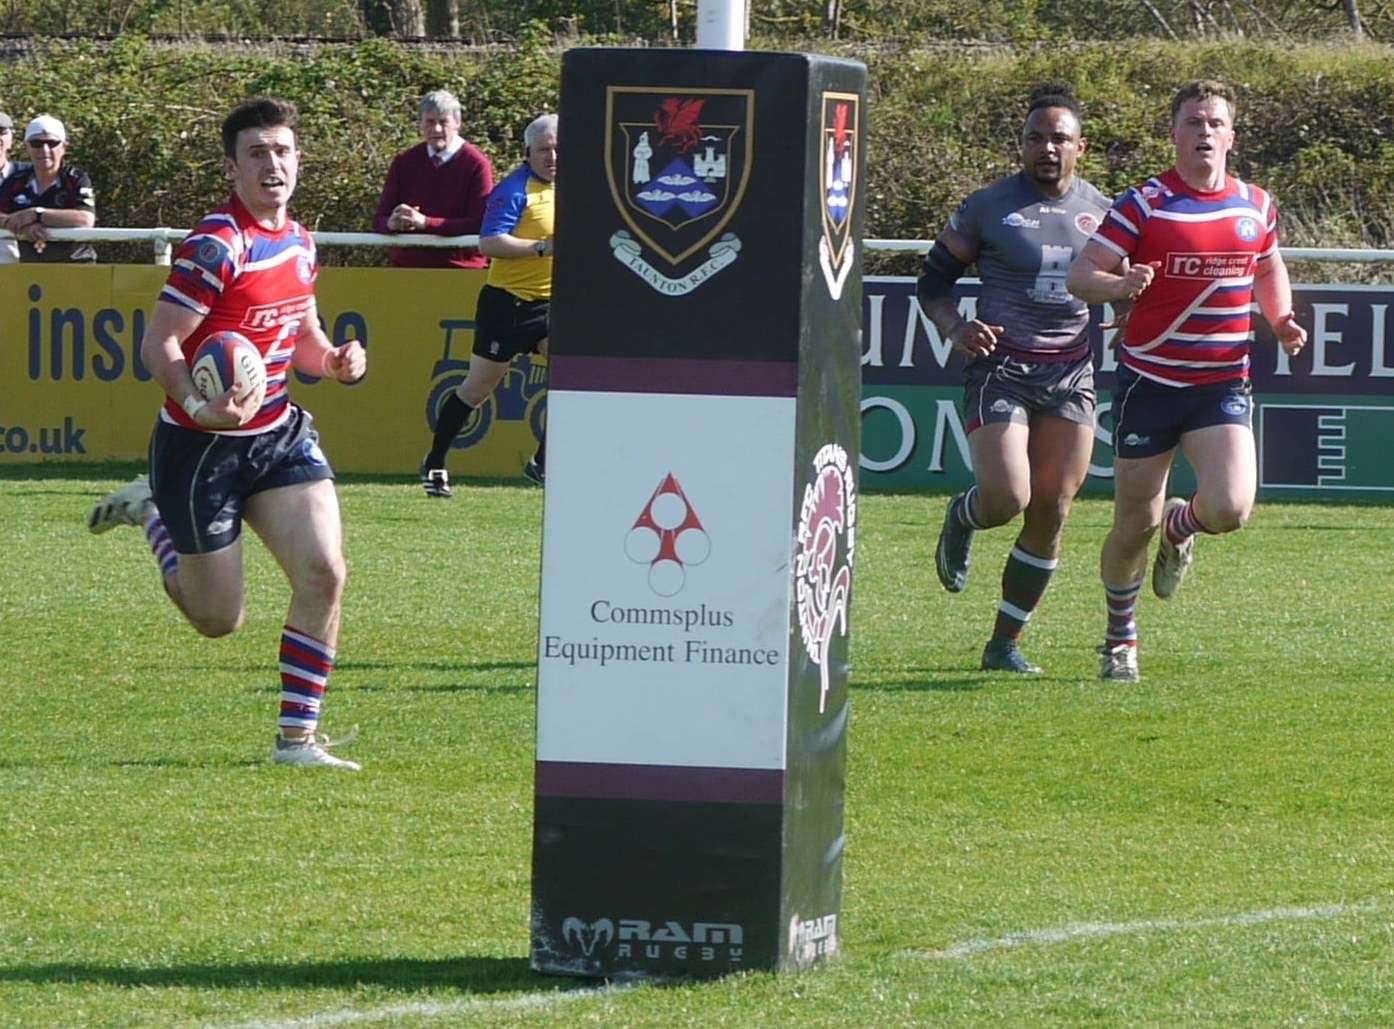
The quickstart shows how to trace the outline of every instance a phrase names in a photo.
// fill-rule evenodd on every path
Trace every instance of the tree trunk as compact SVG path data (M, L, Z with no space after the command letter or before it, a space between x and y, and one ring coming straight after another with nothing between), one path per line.
M1362 22L1358 7L1358 0L1344 0L1344 5L1351 31L1357 40L1363 39L1364 31Z
M426 33L425 28L425 10L422 0L392 0L391 6L393 10L393 24L396 34L401 37L424 37Z
M1141 0L1139 1L1169 38L1174 41L1178 40L1178 36L1168 23L1162 14L1150 0Z
M368 32L378 36L390 35L394 29L388 3L384 0L359 0L359 6L362 22Z
M460 33L459 13L455 0L427 0L426 15L426 30L431 38L457 38Z
M677 41L679 37L679 17L678 0L669 0L668 4L670 28L671 40Z
M828 38L835 39L839 38L841 17L843 12L843 0L825 0L823 11L823 27L824 33Z

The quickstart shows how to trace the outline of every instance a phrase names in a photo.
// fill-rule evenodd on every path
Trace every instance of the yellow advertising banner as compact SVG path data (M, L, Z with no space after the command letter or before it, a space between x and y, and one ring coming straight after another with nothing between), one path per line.
M0 266L0 463L143 458L163 394L139 359L139 345L167 269L130 265L62 266L13 264ZM335 343L358 339L368 351L369 371L363 382L349 387L292 372L292 398L314 416L325 451L336 470L353 472L414 473L429 446L436 412L450 389L464 379L472 347L476 298L485 278L482 271L331 267L322 270L317 286L318 308L326 333ZM516 476L533 453L545 419L546 361L522 355L514 361L494 396L481 407L457 439L448 464L455 475Z

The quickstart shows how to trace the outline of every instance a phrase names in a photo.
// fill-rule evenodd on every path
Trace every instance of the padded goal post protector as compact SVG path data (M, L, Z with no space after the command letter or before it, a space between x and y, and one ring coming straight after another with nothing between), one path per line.
M562 83L540 616L531 964L541 972L613 978L719 975L742 969L802 969L837 953L841 910L849 616L856 536L866 72L859 63L798 54L709 51L580 49L564 56Z

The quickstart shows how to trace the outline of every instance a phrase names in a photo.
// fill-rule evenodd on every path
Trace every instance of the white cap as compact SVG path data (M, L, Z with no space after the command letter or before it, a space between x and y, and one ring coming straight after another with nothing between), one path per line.
M36 137L56 138L60 142L66 142L66 133L63 123L52 115L40 115L28 123L23 137L26 142Z

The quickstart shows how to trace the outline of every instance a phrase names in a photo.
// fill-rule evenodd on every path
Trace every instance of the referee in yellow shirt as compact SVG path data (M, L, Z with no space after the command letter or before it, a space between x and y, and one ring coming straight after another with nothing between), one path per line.
M549 114L533 120L524 131L524 163L496 185L489 197L480 232L480 251L491 258L487 279L477 301L475 338L467 376L441 406L431 449L422 462L419 474L427 497L448 498L452 495L444 459L473 410L492 395L515 356L524 353L546 354L551 283L554 216L554 180L557 164L557 116ZM545 437L522 473L540 486L545 481Z

